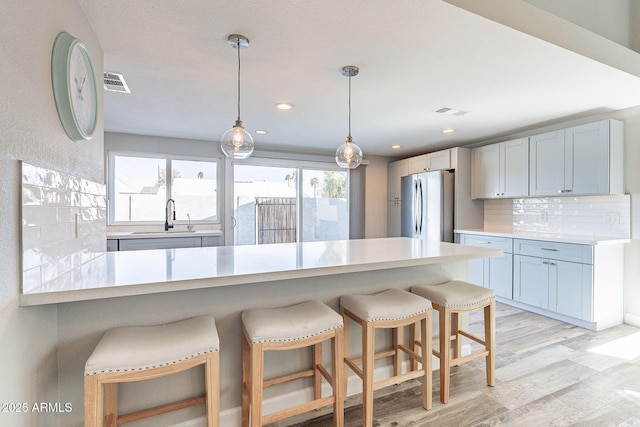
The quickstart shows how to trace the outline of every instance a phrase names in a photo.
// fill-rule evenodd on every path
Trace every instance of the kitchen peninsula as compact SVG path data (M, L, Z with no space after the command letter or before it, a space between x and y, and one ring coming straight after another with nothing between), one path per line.
M57 304L59 387L61 401L70 402L74 408L82 408L84 364L103 333L116 326L161 324L206 314L215 316L220 337L221 353L221 425L232 426L239 425L241 394L241 311L252 308L284 306L311 299L321 300L336 310L342 295L373 293L392 288L406 289L416 284L438 284L451 279L466 279L468 260L502 255L500 250L403 238L372 239L249 246L209 247L104 253L92 260L83 274L71 275L57 283L60 287L44 286L38 289L26 289L21 298L22 305ZM195 377L184 372L169 380L160 379L123 386L121 392L122 411L132 410L142 403L161 404L176 397L197 395L203 386ZM277 408L280 402L304 399L309 391L304 384L293 384L266 398L265 412ZM305 364L307 359L300 360L300 355L282 351L277 365L264 374L268 376L280 370ZM189 425L203 416L202 408L195 407L180 411L170 423ZM63 415L63 425L82 427L82 410ZM349 394L358 393L359 386L354 377L349 387Z
M180 291L223 286L237 285L396 268L460 261L501 255L502 251L406 238L370 239L312 242L263 245L186 248L104 253L78 268L83 272L72 271L40 286L22 289L21 305L35 305Z

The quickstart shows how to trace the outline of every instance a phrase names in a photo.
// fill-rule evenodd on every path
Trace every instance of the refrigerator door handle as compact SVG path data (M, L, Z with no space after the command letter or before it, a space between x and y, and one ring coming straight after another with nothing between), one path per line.
M413 201L413 230L414 236L412 237L417 237L418 231L418 181L417 178L414 182Z
M419 233L422 234L423 221L424 211L424 197L423 190L422 181L421 179L419 186Z

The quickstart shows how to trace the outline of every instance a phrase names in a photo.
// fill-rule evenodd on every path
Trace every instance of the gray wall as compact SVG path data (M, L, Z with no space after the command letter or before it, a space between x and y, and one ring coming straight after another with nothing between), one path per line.
M56 36L63 30L83 40L90 52L98 82L102 77L103 53L83 12L75 0L38 1L34 0L3 0L0 15L0 44L1 48L0 77L3 84L0 106L0 198L2 205L0 219L0 347L0 364L2 371L0 382L0 402L25 402L29 408L29 413L0 413L0 425L18 427L67 425L65 421L66 414L60 415L60 424L56 413L43 414L31 412L32 404L42 402L58 402L57 345L57 306L22 308L18 306L21 280L20 251L20 160L80 176L94 181L103 182L103 125L101 112L94 138L87 142L77 143L70 140L60 124L52 93L50 69L51 51ZM81 415L84 407L77 401L73 401L73 416ZM99 91L99 105L102 105L102 91Z

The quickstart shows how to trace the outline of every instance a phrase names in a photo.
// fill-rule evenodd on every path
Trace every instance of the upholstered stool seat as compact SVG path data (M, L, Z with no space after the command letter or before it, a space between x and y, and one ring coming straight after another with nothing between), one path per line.
M201 316L169 324L154 326L122 327L109 330L104 335L85 364L85 426L119 425L156 415L200 404L207 404L207 426L219 426L219 340L214 318L210 316ZM169 375L195 367L201 365L205 365L205 395L123 415L118 415L118 384L145 380Z
M319 301L309 301L286 307L245 310L242 314L243 334L243 383L242 422L243 426L260 426L328 405L334 404L334 426L344 426L344 401L341 384L343 352L343 320L340 315ZM306 377L314 377L314 397L312 401L266 415L262 415L262 397L264 388ZM313 368L266 380L263 377L265 351L298 349L313 346ZM328 340L332 340L332 374L327 371L322 362L322 343ZM322 397L322 377L330 383L334 393L330 396Z
M345 342L349 343L349 318L362 327L362 357L353 359L349 357L349 350L345 350L345 362L363 381L363 426L370 427L373 423L373 391L390 385L397 384L407 380L422 377L422 386L423 408L430 409L432 404L431 363L431 326L431 303L423 298L403 290L392 289L371 295L353 295L343 296L340 300L341 309L345 322ZM389 378L373 383L374 360L386 357L394 357L394 374ZM393 328L393 344L390 350L375 352L375 332L377 328ZM405 326L410 328L410 343L415 342L415 322L421 322L421 354L414 352L412 347L404 346L402 333ZM408 355L410 359L420 362L421 368L402 373L403 354ZM345 396L346 394L346 372L345 374Z
M415 286L411 288L411 292L430 300L434 308L439 314L439 349L432 352L440 359L440 399L442 403L447 403L449 399L450 368L480 357L486 357L486 370L487 382L489 386L495 386L495 292L491 289L461 281L452 281L440 285L430 286ZM460 328L460 314L473 311L480 309L484 309L484 339L465 331ZM484 350L462 356L462 336L470 339L484 346ZM453 340L453 357L451 357L451 344Z

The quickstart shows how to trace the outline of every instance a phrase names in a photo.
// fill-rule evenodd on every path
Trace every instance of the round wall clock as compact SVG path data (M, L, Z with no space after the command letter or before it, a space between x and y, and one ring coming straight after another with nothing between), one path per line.
M72 140L77 141L87 140L91 138L95 129L97 120L97 92L94 71L89 54L83 43L66 32L62 32L57 37L54 43L52 54L52 81L54 97L59 117L65 131Z

